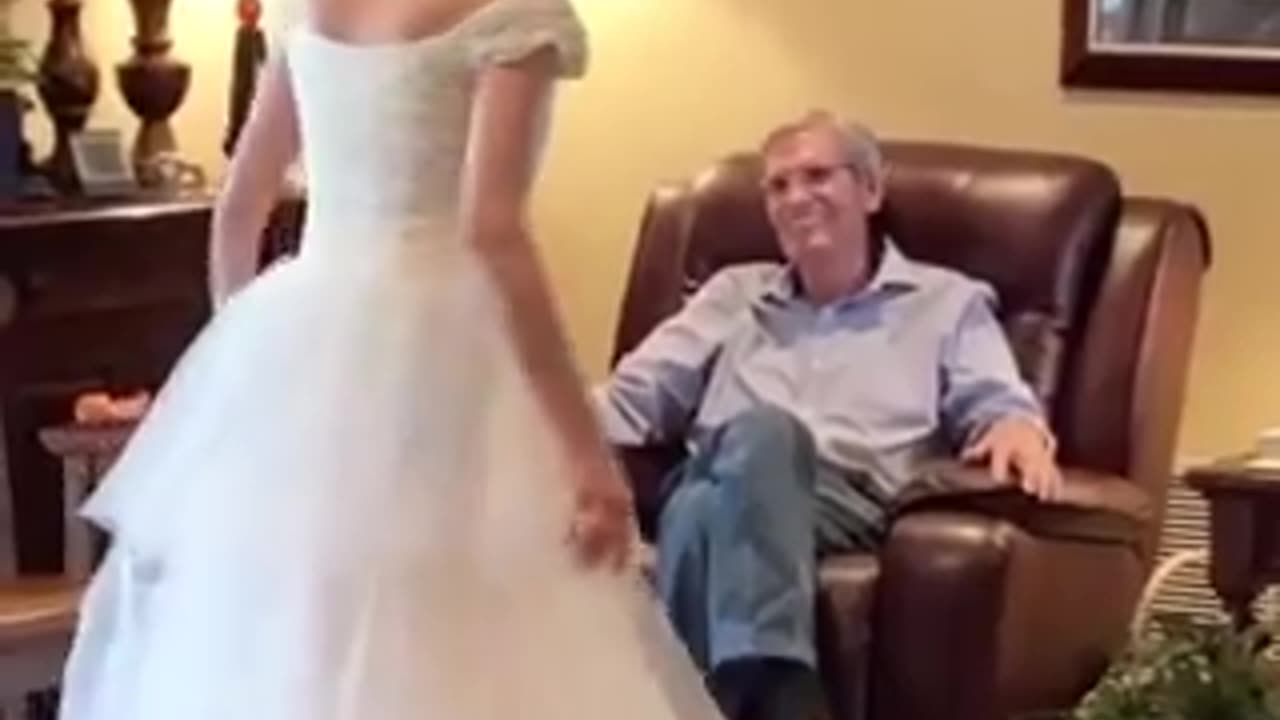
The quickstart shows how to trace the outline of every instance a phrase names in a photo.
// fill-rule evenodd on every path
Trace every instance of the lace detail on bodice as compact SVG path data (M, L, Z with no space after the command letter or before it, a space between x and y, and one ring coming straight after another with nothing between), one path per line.
M304 21L291 37L288 54L301 127L304 165L308 184L308 243L318 239L311 230L358 228L361 235L406 225L450 222L457 213L462 165L465 158L475 77L485 65L513 61L549 44L557 49L561 76L578 77L586 70L585 32L568 0L491 0L451 28L426 38L394 43L351 44L329 38Z

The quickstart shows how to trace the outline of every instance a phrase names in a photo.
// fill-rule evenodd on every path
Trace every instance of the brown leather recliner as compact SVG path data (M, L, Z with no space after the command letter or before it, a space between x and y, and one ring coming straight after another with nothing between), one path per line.
M1088 689L1126 639L1128 624L1151 566L1169 481L1201 285L1209 260L1208 230L1196 209L1169 200L1125 197L1111 169L1080 157L929 143L893 142L884 145L890 168L886 208L876 222L912 257L960 269L993 284L1001 300L1001 317L1023 372L1046 403L1059 444L1067 485L1062 501L1043 505L993 483L982 470L940 460L899 501L887 542L878 557L839 556L823 562L818 612L821 665L837 717L885 720L987 720L1070 706ZM780 257L757 187L760 160L746 153L728 158L687 183L661 187L652 195L642 222L615 338L614 363L681 304L688 293L725 264ZM659 478L679 460L679 448L622 449L647 529L652 529Z

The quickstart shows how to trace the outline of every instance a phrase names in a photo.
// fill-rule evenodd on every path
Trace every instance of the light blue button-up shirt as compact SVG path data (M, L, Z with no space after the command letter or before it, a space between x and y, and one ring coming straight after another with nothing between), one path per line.
M678 313L666 320L621 362L595 397L608 440L623 446L686 441L696 447L701 438L744 411L767 404L789 411L813 432L821 459L836 468L871 477L883 495L891 498L913 475L918 461L952 450L998 418L1016 412L1042 423L1042 406L1019 374L1005 335L994 314L995 296L990 287L951 270L912 261L886 241L876 273L860 293L820 307L799 293L793 269L773 262L727 267L709 279Z

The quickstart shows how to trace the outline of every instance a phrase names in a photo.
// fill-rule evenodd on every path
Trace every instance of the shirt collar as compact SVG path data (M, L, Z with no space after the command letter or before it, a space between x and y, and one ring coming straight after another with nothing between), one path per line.
M917 271L917 264L905 256L891 239L885 237L882 241L880 262L876 272L864 292L877 292L883 290L913 290L919 287L920 280Z
M869 296L887 292L910 291L918 288L920 283L916 263L905 256L890 238L884 237L880 242L879 262L875 272L868 283L856 293L836 302L841 305ZM774 280L767 285L762 299L771 304L782 305L802 298L800 280L794 265L788 264L783 266Z

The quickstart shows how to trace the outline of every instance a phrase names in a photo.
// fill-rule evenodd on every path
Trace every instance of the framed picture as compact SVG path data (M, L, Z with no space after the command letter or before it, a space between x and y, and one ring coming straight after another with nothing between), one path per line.
M1063 0L1060 81L1067 87L1080 87L1280 95L1280 0Z
M88 129L73 135L70 141L77 177L85 194L89 196L111 196L131 194L137 190L137 182L126 153L122 133L113 129Z

